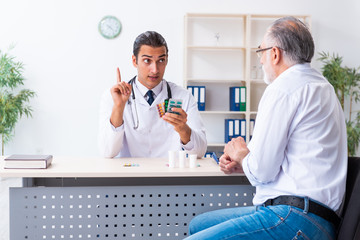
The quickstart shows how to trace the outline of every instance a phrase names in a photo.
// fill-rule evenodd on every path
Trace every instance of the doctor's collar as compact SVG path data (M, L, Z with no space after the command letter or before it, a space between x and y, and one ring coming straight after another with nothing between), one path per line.
M136 77L134 82L135 84L135 85L140 92L142 96L146 96L146 92L147 93L149 89L146 87L137 79L139 77ZM156 96L158 96L162 90L164 79L162 79L159 83L158 85L151 89L155 95Z

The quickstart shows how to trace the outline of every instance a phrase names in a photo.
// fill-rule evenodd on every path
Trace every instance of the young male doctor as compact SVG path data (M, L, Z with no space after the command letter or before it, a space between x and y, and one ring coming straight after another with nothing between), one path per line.
M166 81L163 77L168 61L168 49L166 41L158 32L148 31L139 35L134 42L132 60L133 64L139 74L129 81L122 81L119 68L117 70L117 82L110 90L105 92L102 98L100 107L99 146L103 157L167 157L169 150L179 150L183 149L189 153L196 154L201 158L205 153L207 144L204 126L200 115L198 111L197 104L190 92L175 84ZM157 108L158 104L169 98L182 100L182 108L171 108L177 114L168 112L160 118Z

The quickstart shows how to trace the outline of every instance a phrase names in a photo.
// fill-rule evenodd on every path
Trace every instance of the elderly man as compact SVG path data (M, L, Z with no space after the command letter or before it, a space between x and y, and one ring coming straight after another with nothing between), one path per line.
M335 239L339 219L336 213L339 209L344 195L347 170L347 146L345 121L343 112L333 88L325 78L309 65L314 54L314 42L308 29L301 21L293 17L286 17L277 20L269 27L257 52L265 74L264 80L268 85L259 104L256 124L251 142L247 145L242 138L235 138L225 146L224 154L220 159L220 169L228 174L243 171L252 185L257 188L253 201L254 206L219 210L199 215L192 220L189 227L190 239L287 239Z

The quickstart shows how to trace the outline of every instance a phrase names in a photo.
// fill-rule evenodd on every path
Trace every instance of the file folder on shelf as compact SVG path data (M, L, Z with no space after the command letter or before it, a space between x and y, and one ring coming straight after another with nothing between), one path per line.
M249 128L250 140L251 140L253 133L255 123L255 119L250 119L250 130Z
M210 150L206 152L204 156L206 158L213 158L214 160L218 165L219 162L219 158L225 153L222 151L215 151L217 152L213 151Z
M198 105L199 95L199 91L198 87L194 86L193 87L193 95Z
M205 86L201 86L197 87L199 88L199 94L198 109L200 111L205 111L205 104L206 94L206 90Z
M233 138L242 137L246 142L246 120L244 119L225 119L225 143L229 142Z
M240 111L240 87L230 87L229 90L229 98L230 102L229 107L230 105L230 111Z
M240 119L234 119L234 138L236 138L240 136Z
M193 95L197 103L198 109L200 111L205 111L205 104L206 94L206 90L205 86L188 86L187 88L189 92Z
M245 119L241 119L240 122L240 135L246 142L246 121Z
M230 87L229 90L229 97L230 105L229 103L230 109L230 111L246 111L246 87L244 86L240 86L242 87Z
M192 86L188 86L187 89L193 96L194 94L194 92L192 91L194 91Z
M234 136L234 120L232 119L225 119L225 143L229 142Z
M246 87L242 86L241 88L240 86L240 111L246 111Z

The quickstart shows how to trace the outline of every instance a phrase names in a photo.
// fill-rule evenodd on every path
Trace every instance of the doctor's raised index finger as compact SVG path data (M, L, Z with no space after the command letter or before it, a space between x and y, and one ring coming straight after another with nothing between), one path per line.
M118 67L116 73L117 71L117 83L120 83L121 81L121 77L119 68Z

